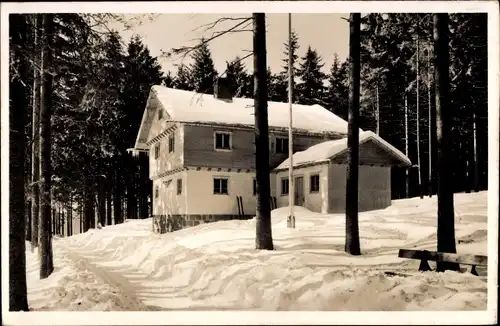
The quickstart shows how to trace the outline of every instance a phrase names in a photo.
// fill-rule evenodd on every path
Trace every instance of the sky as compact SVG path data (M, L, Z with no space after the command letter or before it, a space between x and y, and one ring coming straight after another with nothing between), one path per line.
M159 14L152 22L146 19L140 24L134 24L133 28L126 30L119 24L112 25L111 27L118 30L126 43L134 33L140 35L154 56L160 56L163 51L169 51L174 48L196 44L201 37L210 37L215 32L222 31L240 22L235 20L222 22L212 29L207 30L207 26L202 26L211 23L222 17L250 17L249 13L241 14ZM333 56L336 52L342 61L348 56L349 24L341 17L347 17L347 14L292 14L292 29L297 32L299 39L298 57L303 56L309 45L319 53L325 63L324 72L328 71L333 61ZM209 46L216 69L220 73L226 70L226 62L231 60L238 56L242 57L248 54L252 47L252 25L250 24L244 31L230 34L226 34L210 42ZM284 54L284 43L288 38L288 14L266 14L267 31L266 38L268 65L274 73L282 70ZM176 66L183 61L179 55L171 58L161 57L159 59L165 73L169 71L176 72ZM249 73L253 71L252 56L243 61ZM190 63L190 59L184 59L184 63Z

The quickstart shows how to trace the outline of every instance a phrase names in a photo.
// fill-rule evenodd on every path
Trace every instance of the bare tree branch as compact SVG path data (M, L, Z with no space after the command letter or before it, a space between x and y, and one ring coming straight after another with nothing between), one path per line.
M204 27L206 27L204 31L207 31L213 28L218 24L225 21L232 21L243 20L247 20L251 17L240 17L236 18L222 17L213 22L202 25L197 27L190 32L192 32L196 31Z
M247 22L253 19L254 18L246 18L246 19L237 24L230 28L224 31L222 31L216 35L204 40L198 44L194 46L186 46L178 48L173 48L170 52L166 52L166 53L162 51L164 56L169 57L173 55L183 54L182 55L183 59L184 58L190 53L206 44L215 39L231 32L235 30Z

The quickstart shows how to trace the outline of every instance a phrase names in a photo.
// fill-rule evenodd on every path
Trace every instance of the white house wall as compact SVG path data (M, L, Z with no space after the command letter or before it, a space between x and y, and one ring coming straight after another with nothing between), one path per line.
M175 174L153 180L153 215L168 215L187 214L187 197L186 184L187 178L186 171L182 171ZM182 192L179 196L177 193L177 180L182 178ZM158 187L159 192L159 196L156 198L156 187Z
M183 160L184 134L182 124L177 124L177 128L171 131L174 136L174 151L169 153L169 134L159 140L158 142L151 145L149 154L150 166L149 175L152 180L158 178L159 174L182 167L184 163ZM159 159L155 159L155 145L159 143L160 147Z
M328 164L326 164L294 169L293 173L294 177L303 176L304 180L303 184L304 204L303 206L314 212L327 213L329 208L328 207L329 202L328 199L328 192L330 181L328 177ZM274 186L274 193L277 199L277 206L282 207L287 206L289 202L289 196L287 195L281 196L281 178L288 178L288 170L285 171L281 171L275 174ZM310 175L319 174L320 181L319 188L319 192L311 193L310 190Z
M359 167L358 207L360 211L364 211L385 208L391 205L391 182L390 167L370 166L364 165ZM346 180L346 173L347 169L345 164L331 164L329 166L329 207L329 213L340 213L345 212Z
M187 172L187 182L186 187L188 194L187 201L188 205L187 209L189 214L201 214L214 215L218 214L222 215L229 214L238 215L238 211L237 196L242 196L244 215L256 214L256 198L253 194L253 185L254 173L238 172L222 172L202 170L198 171L189 169ZM228 178L228 195L216 194L213 193L213 181L214 177L224 177Z

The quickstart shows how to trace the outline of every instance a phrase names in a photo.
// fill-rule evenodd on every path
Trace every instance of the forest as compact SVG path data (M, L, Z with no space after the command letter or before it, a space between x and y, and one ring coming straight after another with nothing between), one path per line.
M203 39L190 55L190 63L180 64L175 72L164 72L159 62L138 35L124 41L117 31L105 29L109 22L121 18L106 14L11 14L9 18L10 178L11 213L10 236L23 234L33 250L37 247L44 262L40 269L40 278L47 278L53 270L51 247L52 236L72 233L74 217L79 216L81 230L122 223L125 219L148 218L152 186L148 176L148 157L144 154L134 157L126 150L133 147L150 88L155 84L212 95L214 78L226 74L233 82L235 97L255 97L254 74L249 73L239 56L229 61L225 72L216 72L208 43ZM392 198L433 196L437 191L437 154L433 135L436 107L435 50L432 14L369 14L360 18L360 67L359 128L373 131L405 153L415 165L409 170L392 169ZM447 28L449 37L449 104L453 114L450 120L450 167L454 192L483 190L487 188L487 14L450 14ZM288 58L292 57L294 102L302 104L320 104L348 121L349 97L349 60L340 58L334 53L321 54L308 45L303 56L299 57L300 35L294 32L291 42L283 42L283 66L281 71L267 70L267 98L271 101L288 102ZM22 261L25 246L18 243L20 247L10 250L10 259ZM326 68L322 61L323 55L334 56L333 65ZM18 265L10 269L12 273L25 267Z

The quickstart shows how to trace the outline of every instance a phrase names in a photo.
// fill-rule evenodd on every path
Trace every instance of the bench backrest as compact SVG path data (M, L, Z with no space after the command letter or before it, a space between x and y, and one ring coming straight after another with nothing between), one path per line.
M470 265L487 266L487 256L466 254L458 254L439 252L423 250L416 250L400 249L399 252L398 257L403 258L415 259L433 261L456 263Z

